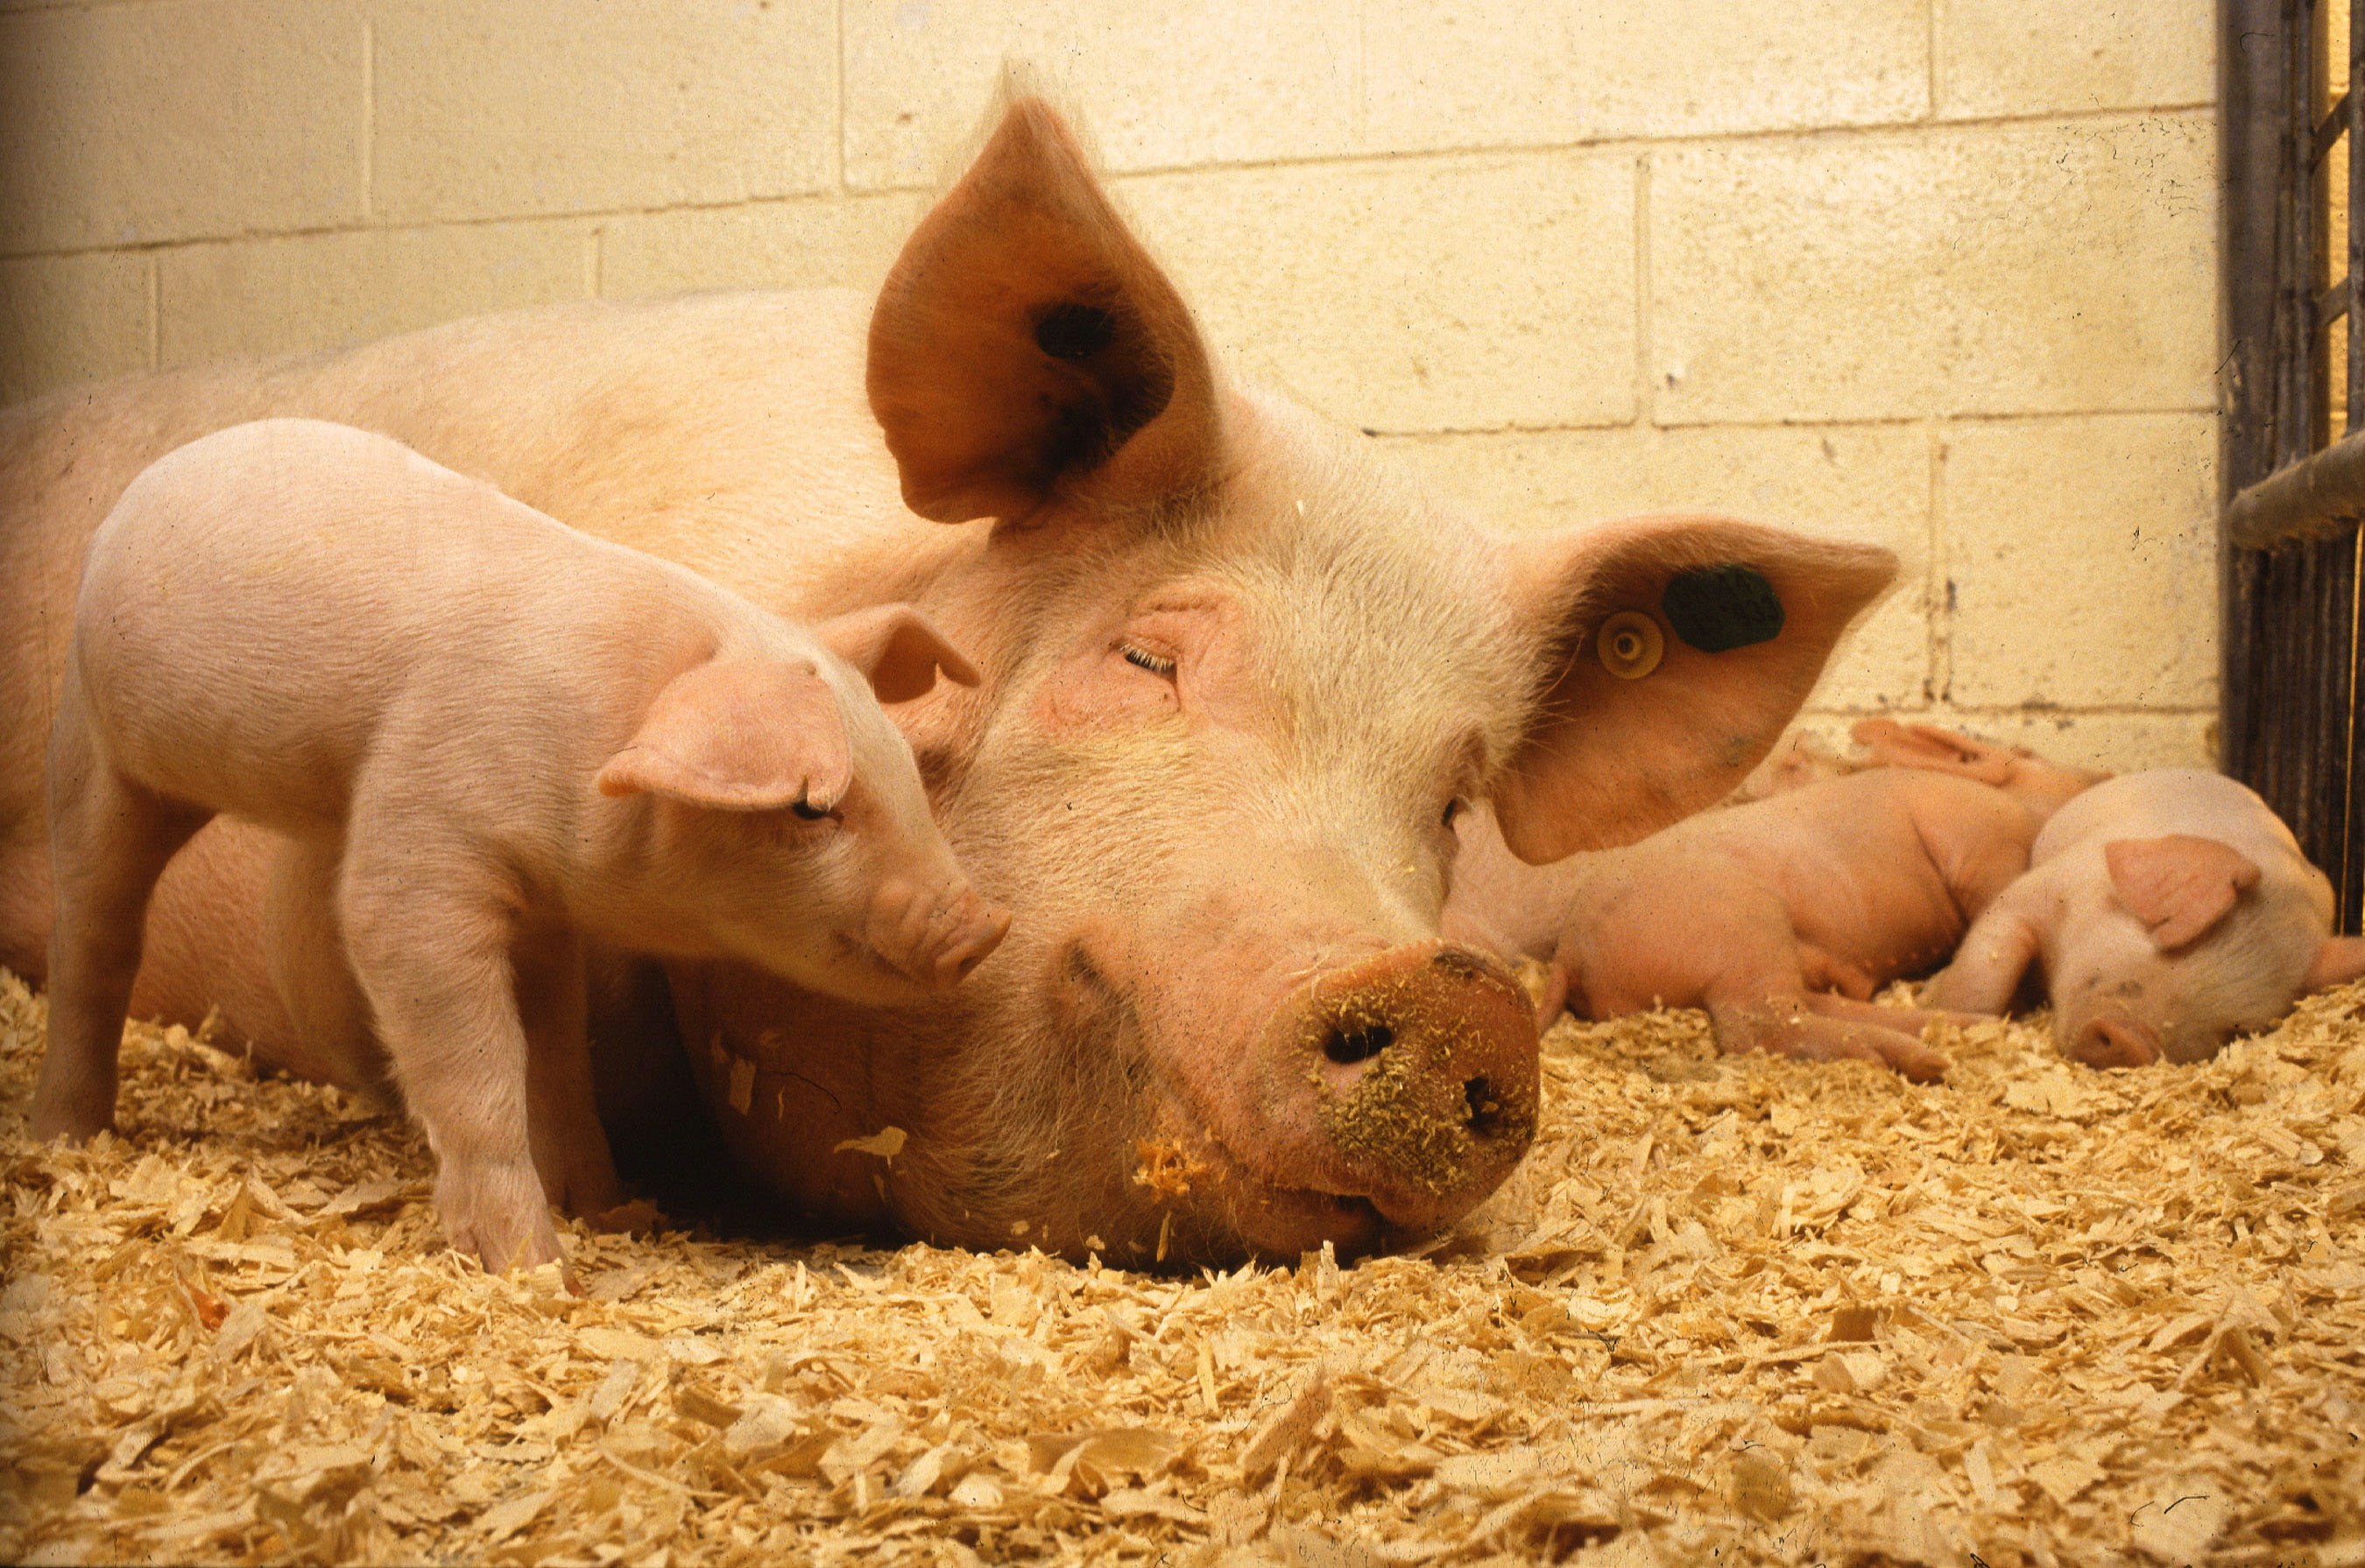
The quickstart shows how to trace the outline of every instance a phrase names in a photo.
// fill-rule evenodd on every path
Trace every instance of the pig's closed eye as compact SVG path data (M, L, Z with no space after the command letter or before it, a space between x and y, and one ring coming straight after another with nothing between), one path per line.
M1440 826L1450 830L1457 817L1468 809L1466 801L1458 796L1449 800L1445 804L1440 818Z
M1144 670L1164 678L1172 678L1179 664L1175 658L1156 654L1133 644L1120 644L1122 655L1126 661Z
M813 805L810 801L800 800L790 804L790 810L796 817L808 822L818 822L827 820L842 820L842 812Z

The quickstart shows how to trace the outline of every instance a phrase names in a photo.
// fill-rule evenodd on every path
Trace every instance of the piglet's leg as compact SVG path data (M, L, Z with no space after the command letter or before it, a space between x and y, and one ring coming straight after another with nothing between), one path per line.
M140 962L148 903L163 868L212 814L161 797L121 777L100 756L75 678L69 678L51 740L48 794L57 908L50 946L49 1036L31 1106L30 1131L38 1140L63 1137L78 1143L112 1126L118 1086L118 1051L131 991Z
M567 1213L597 1222L622 1201L622 1189L596 1107L588 1047L585 964L580 940L570 929L547 926L522 936L512 952L518 1002L528 1047L527 1117L532 1157L547 1200Z
M397 1099L385 1052L377 1041L365 998L349 963L337 889L344 846L339 835L286 839L275 856L263 901L264 949L272 980L295 1031L306 1070L391 1104Z
M1728 1054L1758 1051L1811 1060L1861 1060L1877 1063L1917 1081L1933 1081L1945 1076L1947 1058L1920 1039L1911 1015L1841 998L1771 993L1765 988L1721 989L1704 1001L1721 1048ZM1862 1015L1833 1015L1841 1009L1854 1009Z
M358 801L354 847L348 853L341 900L353 969L369 1001L406 1100L424 1128L438 1163L437 1203L452 1244L493 1271L539 1266L561 1256L528 1138L528 1047L511 989L510 900L493 870L455 847L417 844L423 825L413 822L364 837Z
M1973 922L1951 963L1925 983L1919 999L1929 1007L1997 1016L2007 1014L2023 977L2040 954L2041 935L2034 924L1999 901Z

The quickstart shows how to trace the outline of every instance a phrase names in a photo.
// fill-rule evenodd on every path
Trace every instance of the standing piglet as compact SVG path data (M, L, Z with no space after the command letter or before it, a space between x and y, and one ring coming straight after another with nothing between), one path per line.
M49 810L57 887L50 1038L31 1116L35 1136L86 1138L112 1123L118 1046L151 890L168 859L218 812L287 834L274 900L336 924L283 985L328 1027L354 1080L378 1040L436 1155L438 1204L454 1245L492 1269L559 1256L545 1198L595 1214L615 1201L617 1182L590 1097L584 1017L583 943L686 958L739 957L813 989L864 1002L892 1002L957 982L1001 940L1009 918L976 897L931 816L909 745L878 706L978 675L915 610L890 605L801 630L668 563L583 535L389 439L317 420L275 420L231 428L178 448L136 479L92 541L49 757Z
M1945 1058L1918 1036L1932 1014L1876 1005L1868 1000L1879 985L1943 962L1973 918L2025 868L2031 843L2049 812L2100 777L1932 728L1867 719L1852 732L1871 760L1798 770L1765 798L1698 814L1634 845L1532 869L1477 845L1465 875L1496 881L1484 900L1522 927L1521 933L1475 933L1549 961L1545 1021L1565 1006L1598 1021L1666 1005L1705 1008L1722 1050L1878 1061L1918 1080L1943 1076Z
M2006 1012L2032 963L2040 966L2051 1001L2055 1038L2065 1055L2096 1068L2206 1060L2236 1033L2270 1026L2304 993L2365 974L2365 938L2329 936L2334 901L2327 879L2305 860L2289 831L2257 795L2237 782L2203 769L2159 769L2121 776L2082 795L2054 816L2034 844L2030 869L1998 898L1967 934L1953 963L1926 986L1922 1000L1933 1006L1995 1014Z

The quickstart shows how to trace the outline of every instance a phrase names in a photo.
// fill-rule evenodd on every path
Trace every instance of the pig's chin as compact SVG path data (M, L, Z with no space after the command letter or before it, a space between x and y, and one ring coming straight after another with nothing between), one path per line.
M1164 1139L1144 1144L1142 1166L1134 1180L1155 1192L1182 1187L1161 1210L1177 1217L1183 1234L1204 1238L1198 1249L1292 1262L1329 1242L1341 1256L1359 1256L1417 1238L1418 1234L1394 1226L1369 1197L1280 1183L1243 1160L1195 1122L1173 1126ZM1177 1123L1190 1114L1177 1103L1169 1113Z

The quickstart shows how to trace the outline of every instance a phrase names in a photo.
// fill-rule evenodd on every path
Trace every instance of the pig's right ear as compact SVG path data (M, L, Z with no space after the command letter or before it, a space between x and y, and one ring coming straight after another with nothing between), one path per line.
M1727 795L1768 752L1816 682L1838 638L1890 582L1898 565L1892 553L1708 515L1648 518L1505 541L1505 592L1513 620L1535 636L1534 700L1527 730L1496 778L1492 796L1506 844L1530 864L1634 841Z
M981 681L980 673L924 614L908 604L893 603L851 612L813 626L813 633L869 680L879 701L890 704L911 700L932 690L938 671L956 684L973 688Z
M2007 784L2015 773L2015 753L1927 724L1902 725L1883 717L1862 720L1851 729L1852 738L1869 751L1876 765L1948 772L1998 788Z
M1068 126L1039 97L1016 98L969 171L918 226L883 285L870 324L867 394L899 469L905 504L921 516L947 523L988 517L1024 521L1061 498L1115 505L1146 503L1206 489L1216 474L1220 424L1210 362L1183 301L1115 213Z
M662 688L631 742L610 758L596 778L599 790L609 797L646 791L695 805L734 811L769 810L801 804L816 813L835 809L851 782L851 751L837 698L814 668L767 660L718 658L698 665Z
M2233 908L2242 891L2259 881L2260 868L2241 852L2220 841L2186 834L2111 841L2103 852L2118 902L2148 927L2155 946L2164 952L2181 947L2205 934Z

